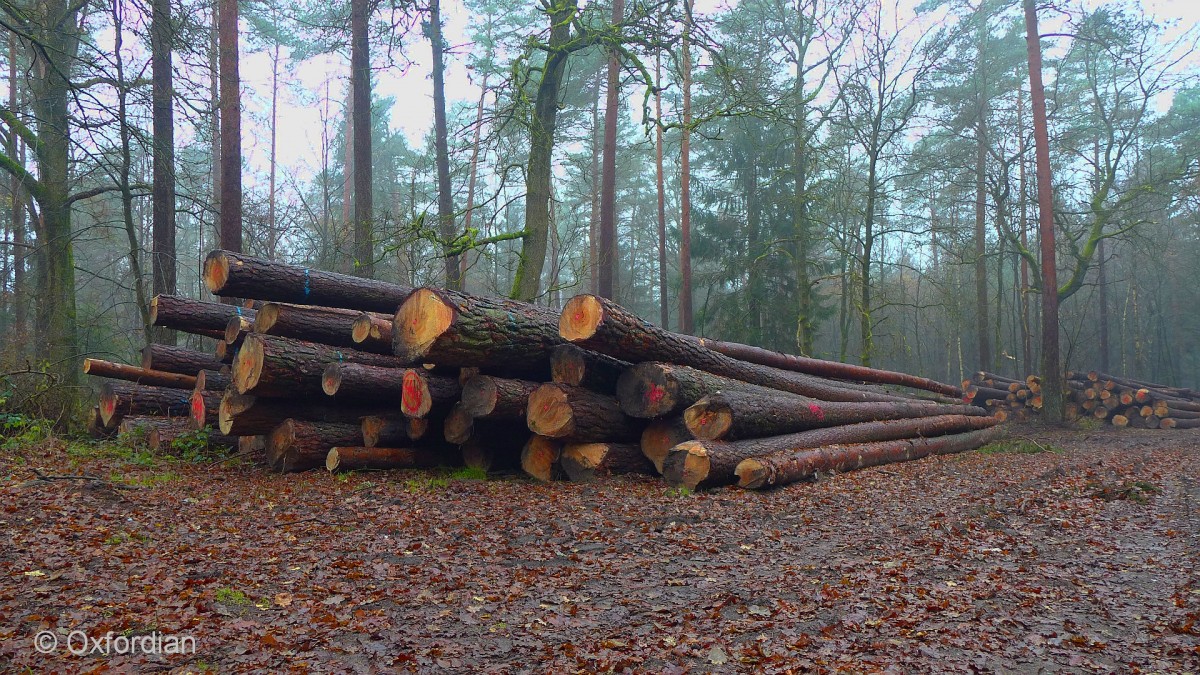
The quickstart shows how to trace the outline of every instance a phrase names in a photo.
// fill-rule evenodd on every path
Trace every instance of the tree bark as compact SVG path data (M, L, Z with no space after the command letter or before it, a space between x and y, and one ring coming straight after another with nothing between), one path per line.
M210 354L176 346L157 344L150 344L142 349L142 369L153 370L190 375L194 375L201 370L220 370L222 365L220 361Z
M975 449L999 439L1002 435L1001 429L994 427L980 430L929 438L913 438L860 444L830 445L812 449L802 449L742 460L735 469L739 487L757 489L788 484L809 478L818 473L838 473L860 468L918 459L931 455L950 454Z
M437 178L437 196L439 233L443 241L443 252L446 287L461 291L462 283L459 255L449 255L450 244L455 238L453 195L451 183L444 76L445 70L445 50L440 13L440 0L429 0L429 35L432 51L432 67L435 141L435 159Z
M655 116L656 176L657 209L658 263L660 319L660 326L665 329L669 329L669 304L667 274L665 193L663 155L663 133L661 79L661 52L656 51L655 60Z
M788 393L712 374L689 367L659 362L643 362L626 370L618 381L616 396L624 413L634 418L651 419L680 414L687 408L708 395L726 391L739 391L756 392L764 401L776 397L800 403L810 401Z
M614 267L617 261L615 212L616 208L616 153L620 84L620 65L617 50L611 49L608 62L602 168L599 230L598 291L599 296L615 300L614 277ZM614 28L621 23L624 11L624 0L614 0L612 10L612 24Z
M569 52L567 48L571 38L571 22L578 10L577 0L564 0L549 8L550 31L546 61L542 68L542 77L537 90L530 130L530 152L526 176L526 223L521 252L511 295L517 300L532 301L540 295L541 275L545 262L549 225L549 204L552 173L552 158L559 105L559 91Z
M238 394L231 388L225 392L218 404L218 427L223 434L235 436L250 436L268 433L285 420L292 417L319 422L352 423L358 425L362 417L394 414L394 406L379 405L371 406L358 405L344 406L310 402L302 399L273 399Z
M242 186L241 107L239 65L238 19L238 0L219 0L218 27L220 78L220 112L221 184L220 215L220 247L229 251L242 252Z
M217 339L224 339L226 327L232 317L242 317L253 321L257 310L244 308L240 306L199 301L176 295L156 295L150 302L149 318L152 325L174 329Z
M537 435L569 441L583 442L594 441L625 442L639 440L644 424L625 415L614 398L585 389L556 383L549 383L538 388L529 397L526 419L529 430Z
M232 371L234 385L239 394L252 394L256 396L293 397L306 394L320 395L322 391L322 376L327 365L331 363L354 363L389 368L400 368L403 364L393 357L346 349L340 349L316 343L252 333L247 336L234 361Z
M414 289L406 286L296 266L223 250L209 252L204 264L203 277L208 290L216 295L238 297L250 297L261 300L388 313L394 313Z
M393 316L369 312L363 312L352 322L351 339L357 349L374 353L392 354L392 326Z
M371 351L362 349L363 345L352 340L354 323L362 315L360 311L327 307L299 305L284 303L270 302L263 305L256 314L253 329L258 333L321 343L329 346L353 348L362 351ZM374 352L391 356L390 348L384 352Z
M551 376L553 381L574 386L580 386L605 394L615 394L619 377L632 365L627 362L599 353L587 350L570 344L557 346L551 353Z
M322 389L326 395L333 397L340 401L383 401L400 399L403 393L404 369L384 367L352 363L335 362L326 365L321 378Z
M266 440L266 460L269 468L280 473L300 472L323 466L330 448L336 446L361 445L361 431L358 425L326 422L312 422L299 419L287 419L269 433Z
M1052 422L1062 422L1064 413L1062 371L1059 342L1058 292L1052 186L1048 126L1042 74L1042 59L1035 4L1034 0L1023 0L1027 34L1026 38L1034 127L1041 263L1042 327L1042 350L1041 373L1044 379L1043 417Z
M656 475L657 471L652 462L641 452L641 448L636 444L602 443L582 443L563 446L560 463L569 480L576 482L590 482L601 477L626 474Z
M374 277L374 255L372 143L371 74L368 40L369 0L351 0L351 52L353 115L354 244L355 264L355 274L369 279Z
M458 451L452 448L422 447L418 448L398 447L362 447L344 446L331 448L326 455L325 468L331 472L366 470L384 470L428 468L458 464L457 457Z
M105 427L114 428L125 416L134 415L186 416L190 408L190 391L180 389L150 386L118 381L110 381L103 385L99 399L99 404L102 422Z
M468 379L462 386L461 395L461 405L466 413L477 419L512 419L523 420L526 415L529 396L540 387L541 383L480 375Z
M681 284L679 302L679 332L686 334L694 333L692 305L691 244L690 146L691 126L691 100L692 68L689 42L692 10L692 0L684 0L684 7L681 73L682 77L683 101L681 139L681 161L680 266Z
M396 313L393 328L393 352L402 360L412 363L431 362L450 367L491 366L507 371L528 373L530 379L547 379L549 372L548 352L565 341L558 334L556 313L546 308L518 301L489 298L443 289L422 288L413 292Z
M946 415L926 418L868 422L837 427L816 429L797 433L765 438L724 443L717 441L693 441L682 443L671 450L663 465L663 476L672 486L682 486L693 489L731 484L736 480L735 469L741 460L835 444L862 443L928 436L937 436L981 429L996 425L1000 421L993 417Z
M481 93L477 108L469 171L466 206L464 212L464 232L472 236L471 226L475 207L475 195L480 151L485 99L488 91L488 81L489 73L485 72L481 85ZM456 290L467 291L468 252L459 255L459 283Z
M153 240L152 256L153 294L176 294L177 286L175 196L172 49L174 42L170 0L152 0L151 7L152 17L150 30L151 36L153 168L152 222ZM176 334L169 330L159 330L155 332L155 340L167 344L176 344Z
M139 384L179 389L195 389L197 377L191 375L148 369L96 359L86 358L83 364L83 373L97 377L102 377L127 381Z
M741 391L729 391L706 396L683 412L684 420L690 432L699 440L729 440L775 436L816 428L839 426L862 422L907 419L945 415L986 416L988 411L976 406L917 403L830 403L811 400L806 403L791 397L769 396Z
M904 397L845 387L803 374L766 367L737 360L706 348L698 341L663 330L644 322L612 302L590 295L581 295L571 299L563 309L559 331L564 338L583 347L633 362L658 360L683 365L749 383L830 401L906 401Z

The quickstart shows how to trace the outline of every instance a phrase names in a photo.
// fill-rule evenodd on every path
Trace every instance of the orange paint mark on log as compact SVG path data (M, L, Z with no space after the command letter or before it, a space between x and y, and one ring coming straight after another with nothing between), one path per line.
M816 416L818 420L824 420L825 415L821 407L814 403L808 406L810 411Z
M666 394L665 389L655 384L651 383L646 395L647 399L652 403L658 403L662 401Z

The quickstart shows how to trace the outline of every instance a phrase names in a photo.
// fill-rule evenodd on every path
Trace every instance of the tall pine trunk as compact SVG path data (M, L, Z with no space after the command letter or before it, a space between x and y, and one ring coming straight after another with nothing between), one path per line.
M679 301L679 328L682 333L689 334L694 333L691 262L690 137L692 120L691 107L691 84L692 84L690 47L692 0L684 0L684 27L682 45L683 122L681 142L681 206L680 225L681 229L680 252L680 263L681 285Z
M24 338L27 325L25 262L28 256L26 240L25 205L26 193L19 178L12 175L10 185L11 204L12 276L13 333L19 339ZM9 33L9 109L15 113L19 108L18 82L17 78L19 53L19 45L15 34ZM10 134L8 148L11 157L24 167L25 147L19 141L17 134Z
M669 330L669 305L667 277L665 194L664 177L661 81L661 53L656 53L655 64L655 104L656 126L655 132L656 154L657 223L660 320L661 327Z
M438 190L438 211L439 233L447 248L444 254L444 265L447 288L461 289L461 278L458 255L449 255L449 245L455 235L453 198L448 153L448 137L444 77L444 48L440 15L440 0L430 0L430 40L432 47L433 65L432 69L435 129L435 155Z
M219 61L220 67L221 183L220 214L220 246L228 251L242 252L242 170L240 116L240 87L238 41L238 0L220 0L218 21Z
M607 69L607 80L601 187L598 288L597 295L614 300L614 267L617 261L615 223L616 143L619 108L620 78L620 64L618 54L614 48L610 53ZM621 23L624 7L624 0L613 0L612 23L614 27Z
M488 74L485 72L481 86L481 93L477 108L468 181L467 200L464 217L464 231L470 234L475 206L475 194L481 138L485 100L488 90ZM461 290L466 290L468 263L468 255L465 251L459 258L459 278Z
M175 295L177 288L173 106L172 58L173 35L170 0L152 0L151 7L152 89L153 165L152 212L152 251L153 293ZM176 344L176 331L159 328L154 331L154 341L165 344Z
M351 55L353 116L354 255L355 259L354 274L368 278L374 278L372 169L371 76L368 43L369 0L351 0Z

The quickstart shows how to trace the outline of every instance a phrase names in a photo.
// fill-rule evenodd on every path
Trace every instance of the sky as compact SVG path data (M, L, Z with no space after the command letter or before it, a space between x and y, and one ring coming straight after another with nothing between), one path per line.
M281 75L281 80L290 83L280 91L278 160L296 179L304 180L314 175L319 168L323 109L314 102L328 81L332 102L329 112L332 126L328 133L336 135L343 118L342 109L348 84L348 59L336 55L311 59ZM381 68L375 71L374 92L377 96L394 98L397 102L392 111L391 128L404 134L410 145L419 146L432 127L432 83L429 66L431 57L427 40L410 41L408 56L414 62L407 69ZM247 187L252 187L267 165L269 154L266 120L269 112L271 66L267 53L243 53L241 63L245 112L243 139L248 168ZM449 106L457 102L477 103L480 91L465 66L470 47L466 37L468 13L460 0L444 0L442 8L447 43L457 46L447 62L446 87ZM1193 0L1146 0L1142 3L1149 14L1166 21L1177 20L1176 33L1200 22L1200 2ZM1062 21L1048 13L1040 16L1040 30L1043 34L1062 30ZM723 0L701 0L695 3L697 13L708 13L725 4ZM635 111L640 106L641 92L630 92ZM902 11L911 12L914 2L903 0ZM1086 6L1095 7L1107 4L1103 1L1089 0ZM1056 46L1048 41L1045 48L1052 50ZM1061 43L1069 38L1052 38ZM1164 107L1170 104L1167 100L1159 103Z

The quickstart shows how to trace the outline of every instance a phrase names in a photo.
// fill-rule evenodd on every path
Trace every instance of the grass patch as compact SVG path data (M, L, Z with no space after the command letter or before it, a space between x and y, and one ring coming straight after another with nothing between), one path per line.
M449 478L433 476L428 474L424 474L406 479L402 484L403 488L409 492L425 492L434 491L445 488L449 486Z
M467 467L463 466L453 470L449 473L449 478L455 480L487 480L488 476L486 470L479 467Z
M242 591L228 587L218 588L215 595L216 601L227 605L246 606L253 604L253 601L245 595Z
M1088 497L1105 501L1129 500L1139 504L1147 504L1152 497L1162 493L1162 489L1150 481L1136 480L1124 480L1120 484L1101 482L1091 482L1087 485Z
M1062 448L1048 444L1043 444L1027 439L1007 439L994 442L979 448L977 452L988 455L1003 454L1040 454L1045 452L1058 453L1065 452Z
M685 486L679 486L670 488L665 492L668 497L679 498L684 498L692 496L695 492Z

